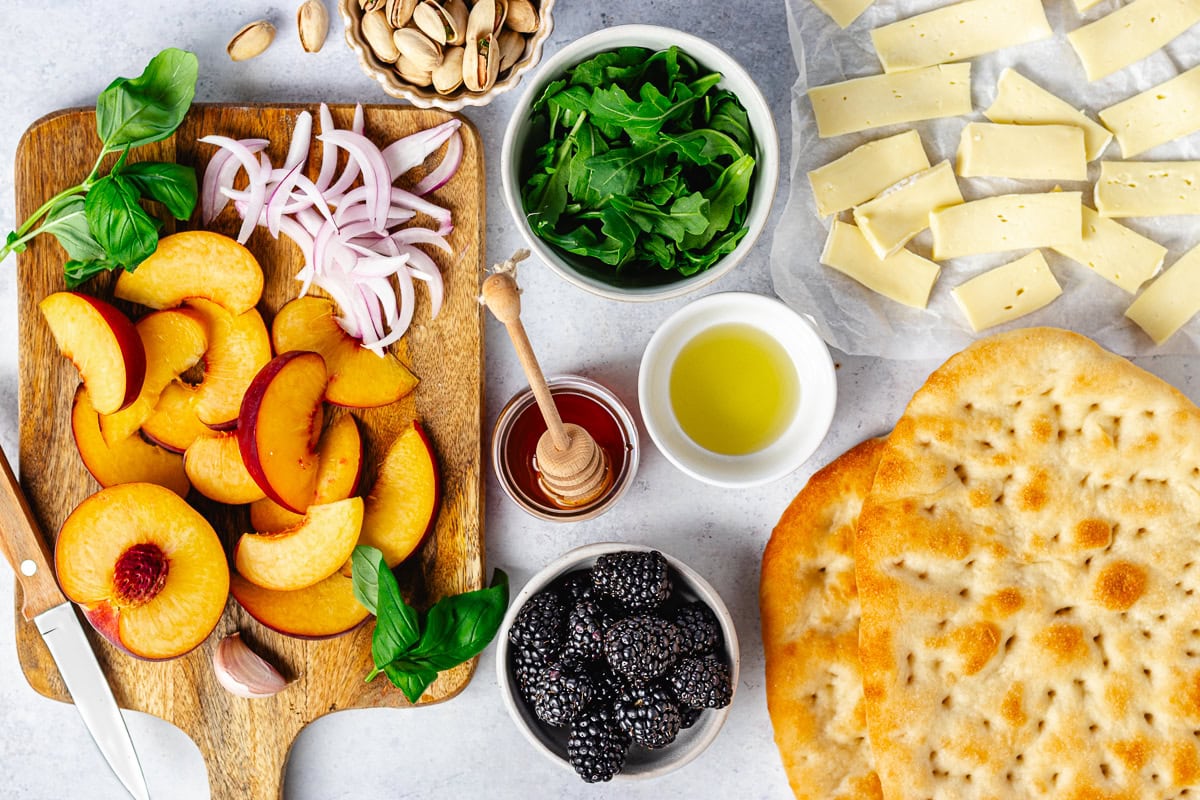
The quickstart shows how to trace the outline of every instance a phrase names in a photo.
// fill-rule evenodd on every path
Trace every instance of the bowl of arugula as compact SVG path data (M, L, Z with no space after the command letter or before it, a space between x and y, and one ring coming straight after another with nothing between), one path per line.
M649 301L675 297L707 285L733 269L753 246L766 223L775 194L779 169L778 137L767 101L746 71L726 53L704 39L672 29L645 25L628 25L601 30L573 42L548 60L522 95L508 125L503 143L501 170L505 198L531 250L564 279L592 293L618 300Z

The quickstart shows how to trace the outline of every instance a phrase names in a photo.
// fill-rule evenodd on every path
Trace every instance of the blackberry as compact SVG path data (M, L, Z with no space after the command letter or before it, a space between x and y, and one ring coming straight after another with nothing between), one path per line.
M680 654L694 656L706 655L715 652L720 640L720 629L716 616L706 604L700 601L695 601L679 608L672 619L680 633Z
M594 706L572 723L567 745L568 760L579 775L588 783L607 781L622 770L630 742L630 738L615 721L615 713L610 707Z
M628 687L615 704L616 720L634 742L653 749L664 747L674 741L680 729L682 720L679 706L668 690L659 683Z
M560 663L556 663L542 669L535 680L533 705L536 715L545 722L554 726L564 726L574 720L591 701L594 692L590 678L585 674L571 670Z
M675 625L657 617L645 615L638 615L625 618L609 627L605 634L604 647L605 658L612 669L631 682L642 683L658 677L663 674L675 663L679 647L679 634Z
M593 700L595 704L611 707L613 702L617 700L625 688L625 684L618 675L611 671L605 662L599 662L590 672L594 691Z
M591 571L586 569L571 572L559 581L557 590L569 609L583 602L593 600L595 595L592 579Z
M581 663L591 662L603 657L604 632L611 624L611 619L607 612L595 602L585 601L573 608L567 619L566 637L563 653L564 660L570 660Z
M536 652L517 646L510 648L511 669L521 696L528 703L532 703L534 696L534 685L538 674L545 665Z
M680 730L691 728L699 718L704 709L698 709L683 705L680 705L681 721Z
M592 570L593 584L597 592L615 602L631 613L644 612L657 608L669 595L671 586L667 561L660 552L624 551L600 556Z
M535 653L543 662L547 663L557 658L561 651L564 639L564 627L567 610L559 596L553 592L545 591L535 595L529 599L517 614L509 632L509 641L519 648Z
M682 704L696 708L723 708L731 702L732 694L730 671L726 665L713 659L688 657L680 660L668 678L675 696Z

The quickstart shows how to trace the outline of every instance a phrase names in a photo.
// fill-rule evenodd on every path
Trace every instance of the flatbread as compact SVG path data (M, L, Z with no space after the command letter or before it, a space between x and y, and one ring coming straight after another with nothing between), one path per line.
M760 603L766 666L767 701L777 743L792 790L800 800L877 800L882 797L878 776L874 772L867 732L858 654L858 603L853 562L854 531L862 504L871 485L883 447L883 439L862 442L813 476L782 516L764 552L760 586Z
M1171 386L1076 334L1042 327L1008 332L978 342L945 363L916 394L890 437L860 519L856 544L857 575L862 610L860 644L870 738L885 798L1095 798L1101 800L1200 797L1200 550L1200 410Z

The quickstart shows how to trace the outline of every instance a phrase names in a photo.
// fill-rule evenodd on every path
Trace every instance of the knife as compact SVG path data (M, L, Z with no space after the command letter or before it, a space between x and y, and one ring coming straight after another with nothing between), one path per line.
M34 622L58 667L64 682L88 730L108 764L129 793L137 800L149 800L150 796L136 752L109 685L86 638L73 605L62 593L51 569L47 545L6 457L0 448L0 470L3 474L0 484L0 549L16 573L23 592L22 616L28 621Z

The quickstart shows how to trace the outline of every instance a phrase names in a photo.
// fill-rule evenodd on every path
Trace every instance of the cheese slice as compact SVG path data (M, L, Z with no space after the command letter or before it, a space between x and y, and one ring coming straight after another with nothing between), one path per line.
M1095 202L1101 216L1117 218L1200 214L1200 161L1150 162L1126 162L1102 161L1099 179L1095 186Z
M985 117L997 123L1034 124L1061 124L1079 126L1084 132L1086 152L1088 161L1094 160L1102 154L1112 139L1112 133L1067 102L1044 89L1011 68L1007 68L1001 73L997 86L997 95L992 105L983 112Z
M972 111L969 63L929 67L902 73L870 76L812 88L807 92L815 112L819 136L824 138L886 125L967 114Z
M1050 192L1039 194L1014 194L991 197L941 209L930 214L933 236L933 258L938 261L963 256L1049 246L1079 244L1082 239L1081 192Z
M1068 40L1079 56L1089 80L1097 80L1142 60L1161 48L1200 21L1200 0L1135 0L1109 14L1068 34Z
M886 259L879 259L856 226L835 219L820 259L821 263L838 271L866 287L895 301L916 308L925 308L930 294L940 272L938 265L907 250L902 249Z
M1111 219L1107 219L1089 207L1082 206L1083 238L1079 244L1061 245L1053 247L1056 252L1090 269L1119 287L1132 294L1145 282L1159 271L1167 252L1167 248Z
M1200 130L1200 65L1165 82L1098 112L1102 122L1116 135L1124 158L1131 158L1152 148Z
M819 216L824 217L853 207L871 199L893 184L931 166L916 130L910 130L900 134L866 143L843 156L808 173Z
M1161 344L1168 339L1200 310L1200 245L1187 253L1177 261L1149 286L1126 310L1125 315L1145 331L1157 344Z
M1068 125L1022 125L987 123L967 123L961 135L957 157L958 173L964 177L1004 177L1020 179L1036 179L1081 181L1087 179L1087 163L1083 129Z
M813 0L814 5L829 16L842 28L846 28L872 4L875 0Z
M874 199L854 209L853 216L856 224L879 258L883 259L898 251L917 234L929 227L929 214L939 208L962 203L963 199L949 161L943 161L937 165L901 181L887 189Z
M1021 258L983 273L954 288L951 293L975 332L1011 321L1044 307L1063 293L1040 251L1036 250Z
M871 37L885 72L894 72L965 60L1008 47L1049 38L1053 33L1040 0L966 0L871 30Z

